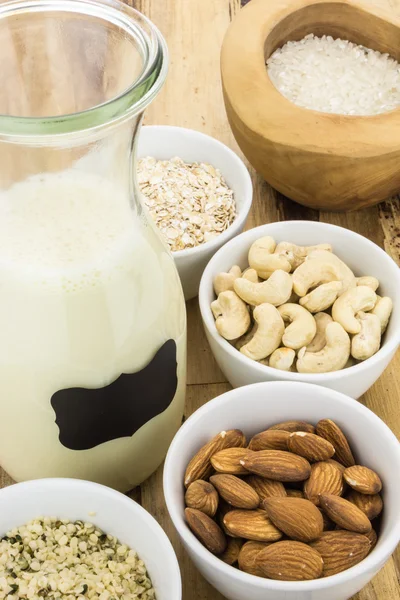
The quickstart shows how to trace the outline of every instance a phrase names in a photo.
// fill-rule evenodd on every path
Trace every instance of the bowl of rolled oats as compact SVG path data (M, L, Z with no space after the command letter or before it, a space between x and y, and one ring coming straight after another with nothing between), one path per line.
M179 566L173 549L165 533L152 516L138 504L122 494L104 486L82 480L50 478L16 484L0 490L0 597L9 600L41 599L58 600L181 600L181 580Z
M197 296L202 273L207 263L219 248L242 231L251 206L253 193L250 175L242 160L229 148L219 141L198 131L172 126L146 126L141 129L138 147L138 160L137 183L143 197L143 203L172 253L180 276L186 300Z

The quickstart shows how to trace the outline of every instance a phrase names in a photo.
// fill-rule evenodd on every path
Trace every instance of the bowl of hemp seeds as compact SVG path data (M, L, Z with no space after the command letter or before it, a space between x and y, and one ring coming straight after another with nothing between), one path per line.
M48 478L15 484L0 490L0 597L9 600L86 600L182 600L180 570L175 553L165 533L152 516L130 498L105 486L81 480Z
M181 280L186 301L197 296L201 277L207 263L219 248L242 231L251 206L253 193L250 175L242 160L229 148L219 141L198 131L172 126L146 126L141 129L138 147L137 185L142 195L143 203L173 255Z

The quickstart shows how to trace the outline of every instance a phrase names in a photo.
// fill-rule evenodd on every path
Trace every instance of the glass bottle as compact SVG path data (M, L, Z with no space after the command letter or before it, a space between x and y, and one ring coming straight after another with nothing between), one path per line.
M186 368L186 312L180 282L172 257L143 209L136 182L136 144L144 109L155 98L166 77L168 57L165 42L156 28L142 14L115 0L18 0L0 4L0 464L16 480L56 476L90 479L126 492L147 478L162 461L183 414Z

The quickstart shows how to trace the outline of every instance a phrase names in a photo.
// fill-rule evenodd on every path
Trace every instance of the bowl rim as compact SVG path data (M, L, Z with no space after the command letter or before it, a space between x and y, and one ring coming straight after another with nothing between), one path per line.
M172 134L177 131L186 135L196 137L198 142L207 141L214 144L220 151L228 156L232 163L231 169L239 173L243 180L245 192L242 196L242 206L239 207L235 199L236 210L237 214L233 222L229 225L225 231L209 241L195 247L171 252L173 257L178 259L183 257L187 257L209 252L218 248L232 237L232 231L237 231L243 227L251 207L253 199L253 187L251 177L247 168L242 159L232 149L222 142L214 137L194 129L170 125L144 125L139 135L139 140L143 130L151 130L156 131L161 129L168 133ZM225 175L221 172L224 178L225 180Z
M199 305L204 327L212 337L233 360L237 360L261 375L266 374L277 375L277 369L259 363L244 355L235 348L217 332L214 319L207 299L209 283L212 286L212 270L213 264L221 254L228 251L240 239L251 238L256 231L260 231L260 237L269 233L262 233L271 225L280 224L295 223L303 227L309 227L340 231L357 239L361 239L377 252L381 253L382 259L388 261L398 272L399 302L400 300L400 272L394 260L379 246L364 236L346 228L318 221L292 220L290 221L279 221L262 225L244 232L232 239L215 253L204 270L199 287ZM377 352L369 358L345 369L323 373L304 373L281 371L280 375L283 380L297 382L304 381L304 377L310 378L310 382L321 383L327 380L337 380L343 377L343 374L360 375L388 355L400 345L400 329L394 333L390 340L385 340Z
M250 132L264 138L264 131L268 133L268 139L277 144L313 153L346 157L363 158L390 154L397 151L396 138L393 134L393 127L400 124L400 107L374 115L351 115L322 112L300 106L290 101L274 86L266 68L264 54L264 43L271 33L285 18L302 9L321 4L333 4L345 6L396 26L398 21L395 15L391 21L391 13L375 5L365 6L357 0L294 0L284 3L266 3L262 0L252 0L233 20L226 33L221 50L221 71L225 102L229 105L236 120ZM370 142L376 137L376 127L381 127L379 148ZM299 143L299 122L302 129L307 131L307 140ZM247 77L243 85L243 72ZM350 150L348 139L352 141Z
M332 588L337 584L344 584L356 577L364 574L373 569L381 562L386 550L390 549L390 556L393 552L400 539L400 518L395 527L390 530L382 548L377 548L358 564L345 571L328 577L305 581L290 582L267 579L248 574L226 564L206 549L190 530L181 516L178 508L173 499L173 490L177 488L171 481L170 473L174 473L174 454L179 452L180 441L186 431L194 429L197 422L208 412L212 413L213 409L227 404L227 412L232 396L244 396L249 389L255 390L268 388L277 389L289 386L306 389L310 394L323 394L332 398L336 402L343 405L357 413L363 413L380 429L396 449L397 459L400 467L400 445L395 435L385 423L370 409L346 395L333 389L325 388L310 383L302 382L273 381L257 383L230 390L207 402L193 413L179 429L170 446L165 462L163 477L164 496L170 517L179 535L187 546L203 561L212 569L222 572L222 574L249 586L256 585L260 589L292 592L296 591L305 592ZM185 493L182 487L182 500Z
M5 497L20 493L29 497L31 490L39 488L48 493L55 488L64 489L67 496L72 486L79 489L84 493L86 491L92 491L104 497L114 505L123 504L133 513L135 517L143 521L148 529L152 530L159 540L166 555L170 557L171 565L170 577L175 581L174 586L178 595L176 600L181 600L182 594L182 582L179 564L175 551L165 531L153 516L144 508L134 500L122 493L107 486L86 480L71 478L54 478L50 477L19 482L0 489L0 496Z

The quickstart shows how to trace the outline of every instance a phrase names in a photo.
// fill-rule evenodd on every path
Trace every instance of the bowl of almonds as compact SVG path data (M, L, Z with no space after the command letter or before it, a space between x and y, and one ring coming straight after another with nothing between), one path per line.
M347 600L368 583L394 551L400 539L400 479L400 443L381 419L364 406L333 390L301 382L266 382L242 387L228 392L204 405L186 421L171 444L164 468L164 492L168 510L186 550L204 577L229 600L310 600Z
M137 182L145 206L173 255L181 280L186 301L197 296L202 273L209 260L222 245L242 231L252 203L252 184L248 170L238 155L220 141L195 130L171 126L144 126L141 131L138 146L138 163Z

